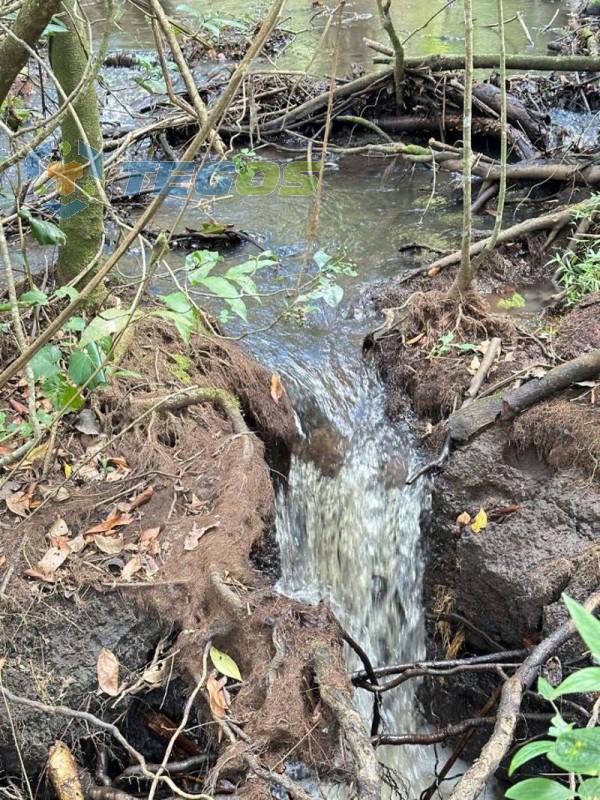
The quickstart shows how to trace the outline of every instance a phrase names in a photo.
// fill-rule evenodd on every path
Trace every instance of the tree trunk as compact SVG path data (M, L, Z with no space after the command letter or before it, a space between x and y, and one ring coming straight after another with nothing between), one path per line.
M25 0L12 27L12 35L7 33L0 44L0 105L4 102L15 79L26 64L29 58L29 53L23 42L33 47L58 9L60 0Z
M98 185L94 181L94 176L102 180L102 136L96 87L92 83L79 94L74 106L74 113L70 112L65 116L62 126L62 147L65 164L60 168L66 179L58 181L62 186L60 227L67 240L59 249L57 272L59 281L64 284L76 279L98 256L103 242L104 226L104 210ZM50 61L58 82L66 95L72 93L83 77L90 55L91 47L86 26L79 20L76 0L63 0L64 13L61 18L69 31L53 36L50 48ZM79 289L94 275L92 268L79 283ZM80 171L77 167L78 163L84 165Z

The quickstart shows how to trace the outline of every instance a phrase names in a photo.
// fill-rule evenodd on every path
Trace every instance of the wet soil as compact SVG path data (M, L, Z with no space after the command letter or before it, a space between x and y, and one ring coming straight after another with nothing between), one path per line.
M432 655L484 653L532 646L565 620L562 591L582 601L600 584L600 487L598 482L600 407L597 381L569 389L533 406L509 422L501 421L473 436L467 443L454 447L447 462L432 482L432 507L424 520L426 563L424 594L428 616L428 647ZM503 341L501 351L479 393L490 393L542 375L549 367L598 347L598 295L588 295L572 311L541 311L520 318L511 312L492 313L485 303L485 295L504 296L540 281L543 265L535 242L529 242L520 256L514 248L504 249L485 264L477 282L483 294L458 307L444 298L451 281L450 274L383 287L373 297L382 310L405 306L411 310L399 326L377 342L372 353L388 385L388 409L393 416L416 412L415 428L421 435L424 447L435 459L446 436L445 418L463 400L481 355L480 346L495 335ZM497 680L478 675L447 682L426 682L422 698L427 715L438 723L453 723L478 714L492 694ZM477 532L457 519L466 512L472 520L481 508L487 512L487 527ZM453 330L452 346L440 354L440 336ZM467 753L474 757L486 734L476 734ZM574 650L564 649L562 659L573 658Z
M331 685L348 692L337 625L327 605L306 606L273 591L278 555L273 535L274 487L267 459L283 474L296 430L288 395L271 395L272 375L223 338L196 336L184 347L175 329L142 318L120 367L121 374L106 391L94 393L84 428L72 414L60 430L53 467L44 476L39 459L13 475L4 487L0 523L1 578L8 580L0 608L2 620L2 685L16 695L93 714L118 725L129 741L151 762L160 762L191 690L203 676L216 674L207 649L209 643L234 660L244 678L216 691L238 731L228 739L213 694L201 693L187 730L177 739L174 760L204 753L206 760L185 785L214 789L225 781L243 796L267 796L269 783L249 772L247 751L258 757L262 766L280 768L288 754L325 776L337 757L337 722L320 697L314 678L315 650L325 647L331 656ZM109 748L108 772L110 779L132 764L129 757L112 739L84 721L9 703L0 710L0 767L7 778L20 782L24 773L43 795L47 750L57 738L69 743L80 763L93 772L101 747ZM187 387L199 387L210 393L197 401L150 411L160 397L181 393ZM109 692L97 671L106 650L120 665ZM20 514L14 514L14 498L26 496ZM344 771L344 758L337 758L336 766Z

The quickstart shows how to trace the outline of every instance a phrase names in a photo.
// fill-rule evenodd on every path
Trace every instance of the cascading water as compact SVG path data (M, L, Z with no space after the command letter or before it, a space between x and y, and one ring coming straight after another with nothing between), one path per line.
M313 602L328 596L343 626L365 649L375 665L422 658L425 650L421 601L421 562L419 540L419 516L428 499L420 488L404 485L414 457L408 433L385 419L383 389L373 370L356 354L352 359L344 348L344 365L338 364L333 342L329 348L322 343L318 358L312 362L289 362L284 366L293 386L292 390L306 447L293 459L287 489L280 494L277 527L282 556L281 590ZM383 748L378 755L410 785L410 796L418 796L417 788L429 783L424 753L418 748ZM391 732L415 730L414 688L408 685L386 695L383 710L384 726ZM322 448L324 438L330 448L335 437L339 437L338 462L324 474L318 464L324 455L313 450ZM371 710L371 695L357 698L367 717Z

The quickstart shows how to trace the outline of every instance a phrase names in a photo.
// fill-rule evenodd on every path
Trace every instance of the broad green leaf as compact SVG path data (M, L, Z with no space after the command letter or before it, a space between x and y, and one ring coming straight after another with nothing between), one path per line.
M548 730L548 734L552 736L557 737L563 733L570 730L574 727L574 723L567 723L560 714L557 712L551 720L550 726Z
M548 700L552 700L554 697L554 688L545 677L539 677L537 684L537 691L544 699Z
M600 667L591 667L582 669L569 676L561 682L561 684L554 689L554 698L559 697L566 694L573 693L600 692Z
M70 413L80 410L84 406L84 401L75 386L68 381L64 375L60 374L47 379L42 385L42 392L46 397L50 399L55 410Z
M230 307L233 312L246 322L248 321L247 314L247 310L245 302L241 299L226 300L226 301Z
M48 379L60 373L61 369L58 365L60 361L62 354L59 348L54 345L48 344L43 347L31 358L30 363L35 381Z
M561 733L553 747L547 754L547 758L562 769L568 772L593 776L600 775L600 728L585 728L572 730Z
M153 316L157 316L172 321L180 334L185 344L189 344L191 333L200 330L201 327L196 319L191 313L185 314L180 313L166 309L160 309L152 313Z
M66 236L57 225L51 222L34 218L29 209L23 208L19 213L22 218L26 219L29 223L31 232L33 236L40 245L64 245L66 242Z
M94 357L90 351L93 345L89 345L87 349L83 351L75 351L71 353L68 365L68 375L71 381L78 386L83 386L87 384L87 389L92 390L105 383L104 376L101 369L92 379L92 377L99 366L98 359Z
M213 276L209 276L200 282L204 286L217 296L223 299L236 299L240 296L232 283L223 277Z
M22 303L33 306L45 306L48 302L48 295L44 292L37 289L33 289L22 294L19 298L19 303Z
M578 795L581 800L600 800L600 778L590 778L580 783L578 787Z
M73 317L63 326L63 330L78 332L83 331L86 326L85 320L81 317Z
M221 674L238 681L242 681L242 677L239 670L238 666L232 658L211 645L210 652L210 656L214 666Z
M139 316L139 312L134 312L133 317L130 311L116 308L107 308L91 321L81 335L80 344L82 348L89 344L100 340L107 336L120 332L131 322Z
M66 297L71 301L75 299L79 296L79 292L75 287L71 286L64 286L57 289L54 294L58 299L62 299Z
M596 659L600 661L600 621L582 606L574 600L563 593L563 599L576 626L579 634Z
M314 254L313 259L314 262L319 269L323 269L333 258L321 249Z
M336 307L341 301L343 297L343 291L342 287L336 284L331 284L323 288L321 295L322 299L331 307Z
M186 314L193 310L193 304L188 295L181 291L179 291L166 295L158 295L159 299L171 310L180 314Z
M509 776L513 774L516 770L529 761L548 752L549 749L553 746L554 742L549 740L531 742L520 748L514 756L510 764L509 771Z
M505 797L511 800L568 800L576 794L564 785L545 778L533 778L521 782L513 786L506 792Z

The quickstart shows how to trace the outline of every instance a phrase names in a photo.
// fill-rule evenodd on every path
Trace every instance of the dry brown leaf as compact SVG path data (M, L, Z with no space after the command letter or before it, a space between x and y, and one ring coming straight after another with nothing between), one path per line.
M44 582L51 583L55 583L56 577L54 573L46 573L36 567L25 570L23 574L27 576Z
M152 498L154 491L154 486L148 486L145 490L135 497L132 500L128 505L128 511L132 511L145 504Z
M221 682L216 680L213 676L209 676L207 680L207 689L209 697L209 703L212 714L219 719L225 719L226 715L227 715L228 705Z
M2 456L11 454L14 450L15 448L8 447L4 446L0 446L0 455L3 455Z
M31 498L23 491L19 491L5 498L6 505L11 512L16 515L22 517L27 517L31 502Z
M273 400L278 404L282 397L283 397L284 391L280 378L277 374L273 374L271 378L270 393Z
M107 464L118 469L128 469L129 467L128 463L124 457L109 457L107 460Z
M117 555L122 551L124 544L124 539L123 535L115 536L105 536L101 534L95 534L93 537L93 541L99 550L110 555Z
M461 527L468 525L471 521L471 517L467 512L463 512L457 517L456 524Z
M85 548L86 544L85 538L84 538L83 534L79 534L79 535L70 541L70 547L71 553L75 554L81 552Z
M6 557L2 555L0 555L0 568L2 568L6 563Z
M125 581L129 580L133 575L142 569L143 563L140 555L135 555L124 567L121 573L121 579Z
M196 549L203 535L208 531L219 526L219 520L201 528L194 524L192 529L186 537L184 541L184 550L191 551Z
M105 533L110 531L115 527L127 525L131 524L134 520L134 518L122 512L118 512L105 520L105 521L87 530L86 533L90 534L97 533Z
M146 529L139 534L139 546L142 551L149 551L153 554L157 554L160 548L156 540L160 532L160 527Z
M67 536L57 535L59 536L51 536L50 539L51 546L59 549L66 550L70 553L71 551L70 545L70 541Z
M119 663L115 655L108 648L102 648L99 654L97 662L97 673L99 689L110 696L114 697L119 694Z
M61 517L57 517L51 527L47 534L50 539L54 537L65 537L69 535L69 529L66 522Z
M61 566L68 557L70 553L70 548L50 547L36 566L39 569L47 573L53 573Z

